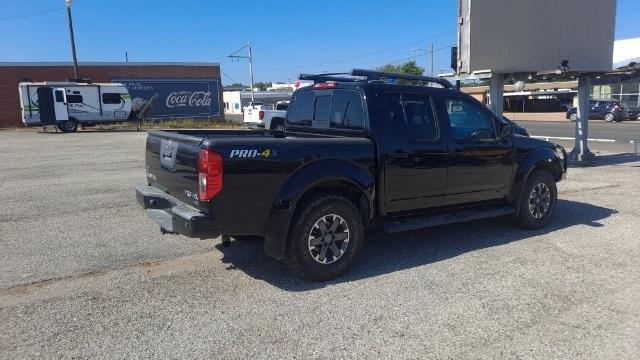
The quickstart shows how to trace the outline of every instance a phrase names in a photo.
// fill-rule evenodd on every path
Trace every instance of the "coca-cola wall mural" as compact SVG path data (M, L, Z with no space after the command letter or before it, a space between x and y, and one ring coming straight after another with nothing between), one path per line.
M132 101L132 112L140 118L153 119L187 117L194 118L203 117L201 118L220 116L219 81L214 79L114 79L113 82L122 83L129 91Z

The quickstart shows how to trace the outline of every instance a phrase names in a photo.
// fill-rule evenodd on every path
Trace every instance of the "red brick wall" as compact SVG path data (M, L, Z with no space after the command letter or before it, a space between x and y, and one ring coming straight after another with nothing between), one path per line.
M72 66L8 66L0 64L0 127L11 127L22 126L18 89L18 84L21 80L28 79L32 81L63 81L74 77ZM207 66L197 65L136 65L132 63L132 65L105 66L97 65L84 66L80 64L78 70L80 78L89 79L93 82L110 82L115 78L193 78L216 79L220 82L220 68L216 65ZM221 112L220 121L224 117L222 93L221 87L219 91Z

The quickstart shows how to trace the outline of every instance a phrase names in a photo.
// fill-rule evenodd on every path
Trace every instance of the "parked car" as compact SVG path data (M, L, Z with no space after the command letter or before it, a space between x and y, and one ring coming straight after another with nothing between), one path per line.
M495 115L480 102L456 89L444 79L352 69L350 78L321 75L301 75L301 80L313 80L315 85L296 90L286 116L286 132L267 132L260 130L191 130L149 131L146 146L147 185L136 187L138 201L164 233L176 233L195 238L214 238L222 235L223 243L232 237L257 235L264 238L264 250L271 257L284 260L293 271L310 280L328 280L346 271L361 252L367 228L379 228L389 233L494 217L511 216L525 229L545 228L553 216L557 199L556 182L563 178L567 171L566 153L562 147L546 141L524 136L514 136L514 124ZM400 78L441 87L386 83L383 79Z
M573 102L571 101L560 101L559 104L560 107L560 111L565 112L570 110L573 106Z
M280 101L275 104L275 110L266 109L264 107L258 110L249 110L245 112L243 121L244 125L250 128L262 128L277 131L284 131L286 114L289 103L289 101Z
M631 120L640 120L640 107L629 107L628 110L628 119Z
M602 119L608 122L614 121L618 122L622 121L628 117L628 109L621 102L614 100L589 100L589 119ZM578 119L577 108L573 106L566 114L566 118L575 121Z

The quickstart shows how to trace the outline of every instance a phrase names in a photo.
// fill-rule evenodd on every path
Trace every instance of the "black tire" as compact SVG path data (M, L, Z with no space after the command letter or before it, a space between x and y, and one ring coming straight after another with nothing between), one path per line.
M272 123L270 127L270 130L279 132L283 132L286 131L286 128L283 122L281 121L272 122Z
M574 113L570 114L570 118L569 116L570 121L577 121L578 118L577 113Z
M78 128L78 123L74 120L70 119L68 120L63 122L58 125L59 130L65 133L72 133L76 132Z
M521 196L519 212L517 219L518 225L526 229L540 229L546 226L552 218L557 202L557 189L555 180L553 176L549 171L543 170L537 170L532 173L527 180ZM548 203L543 199L548 198ZM548 197L544 195L546 193Z
M606 113L604 116L604 120L607 122L611 122L615 120L615 116L611 113Z
M313 281L324 281L335 278L346 271L353 263L360 251L364 241L363 222L360 214L354 204L340 194L329 193L319 196L306 204L299 211L290 230L285 257L285 262L293 272L305 279ZM327 232L322 232L322 223ZM334 231L329 231L334 228L333 224L337 224ZM313 244L314 240L320 243ZM334 250L338 250L337 254Z

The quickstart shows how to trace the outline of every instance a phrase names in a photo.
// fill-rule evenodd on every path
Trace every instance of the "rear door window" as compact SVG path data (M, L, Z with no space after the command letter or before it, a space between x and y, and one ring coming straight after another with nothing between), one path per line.
M409 139L420 139L429 140L436 139L438 135L436 120L433 112L433 108L429 96L421 94L412 94L390 93L387 96L387 103L388 115L393 127L399 130Z
M331 128L361 130L364 126L364 118L363 107L360 93L356 91L346 90L334 90L333 95L331 121Z

